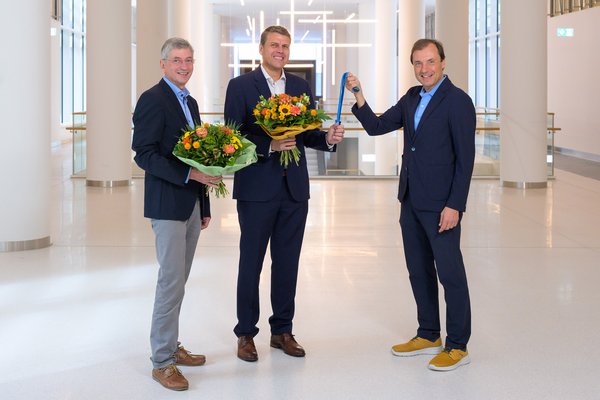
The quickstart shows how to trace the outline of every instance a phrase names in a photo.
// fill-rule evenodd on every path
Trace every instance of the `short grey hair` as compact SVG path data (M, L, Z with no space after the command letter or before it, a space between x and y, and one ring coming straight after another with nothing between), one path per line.
M190 49L193 57L194 50L190 43L186 40L181 38L173 37L166 40L161 49L161 59L166 60L168 59L170 52L174 49Z

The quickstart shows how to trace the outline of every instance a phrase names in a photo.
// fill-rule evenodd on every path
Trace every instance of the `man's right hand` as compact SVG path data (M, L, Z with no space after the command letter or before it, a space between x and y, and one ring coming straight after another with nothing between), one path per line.
M358 77L354 75L350 72L348 72L346 83L346 89L350 91L354 94L357 104L358 108L362 107L366 101L364 97L362 88ZM355 91L352 90L356 87L361 90Z
M296 148L296 138L294 137L290 137L292 138L289 138L278 140L273 139L271 142L271 150L273 151L277 151L292 150L295 146Z
M190 174L189 179L197 181L206 185L213 188L217 188L217 184L222 180L222 176L216 176L208 175L202 172L195 168L192 168Z

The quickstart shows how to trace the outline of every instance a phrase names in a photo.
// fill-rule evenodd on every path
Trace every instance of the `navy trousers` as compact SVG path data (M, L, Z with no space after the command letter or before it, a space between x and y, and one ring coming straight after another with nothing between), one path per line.
M417 336L433 341L440 337L440 316L438 290L438 278L444 289L444 297L446 305L446 325L447 335L444 347L465 350L471 334L471 315L469 294L464 264L460 248L460 240L461 228L460 223L453 229L439 233L439 225L440 213L416 209L412 203L409 192L402 201L400 219L405 255L410 281L417 307L418 328Z
M259 330L257 326L260 312L259 295L259 281L267 246L270 240L271 266L271 304L273 313L269 320L271 334L292 333L292 322L295 311L295 298L299 261L308 210L308 201L295 202L290 193L286 182L277 197L267 202L237 201L238 217L241 231L240 244L240 254L237 285L237 314L238 322L234 329L236 336L255 336Z

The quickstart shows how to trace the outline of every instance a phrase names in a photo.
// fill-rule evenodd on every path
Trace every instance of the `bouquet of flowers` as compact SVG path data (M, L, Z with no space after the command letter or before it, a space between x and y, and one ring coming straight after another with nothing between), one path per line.
M257 161L256 148L255 144L241 136L236 126L230 125L203 123L192 128L188 126L174 147L173 154L183 162L209 175L215 176L229 174L241 169ZM229 193L224 183L220 181L215 191L216 197L224 197Z
M295 136L305 131L319 128L324 120L330 119L323 110L309 109L310 99L308 95L304 94L300 96L291 96L287 94L278 94L266 99L261 95L258 103L253 112L256 119L256 124L260 125L263 129L272 139L279 140ZM299 164L300 152L296 147L291 150L285 150L281 152L280 159L281 164L287 167L290 161L294 160L297 166Z

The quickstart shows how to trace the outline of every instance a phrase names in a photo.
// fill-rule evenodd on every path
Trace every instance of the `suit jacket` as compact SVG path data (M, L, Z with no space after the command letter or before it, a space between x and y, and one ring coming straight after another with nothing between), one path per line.
M268 201L274 198L279 192L283 183L282 177L284 170L280 163L280 152L269 153L271 139L256 122L253 111L259 100L260 94L269 99L271 92L260 67L253 71L230 80L227 88L224 111L224 121L239 124L241 133L249 140L256 144L257 148L258 162L251 165L235 173L234 178L233 199L249 201ZM326 132L318 130L310 130L296 136L296 144L301 153L298 167L292 160L288 166L286 173L288 185L293 198L297 201L309 200L309 179L306 162L305 146L323 151L335 151L335 146L330 150L326 142ZM314 103L311 90L307 81L290 73L286 73L286 93L293 96L298 96L305 93L310 97L312 106Z
M367 104L360 108L354 105L352 111L369 135L380 135L404 127L404 144L398 198L401 202L409 189L412 202L415 208L425 210L439 212L446 206L464 213L475 159L475 129L476 123L475 110L471 99L466 93L452 84L447 76L433 96L423 114L416 131L414 127L414 115L420 100L421 86L412 87L396 104L378 118Z
M144 216L148 218L185 221L189 218L195 205L196 200L200 199L201 217L210 217L210 205L205 186L197 181L190 180L186 183L190 167L179 160L172 153L173 149L188 123L181 106L174 92L162 78L157 84L143 93L138 100L133 116L134 130L132 147L136 154L134 158L136 162L145 172ZM188 95L188 105L194 122L201 123L197 102Z

